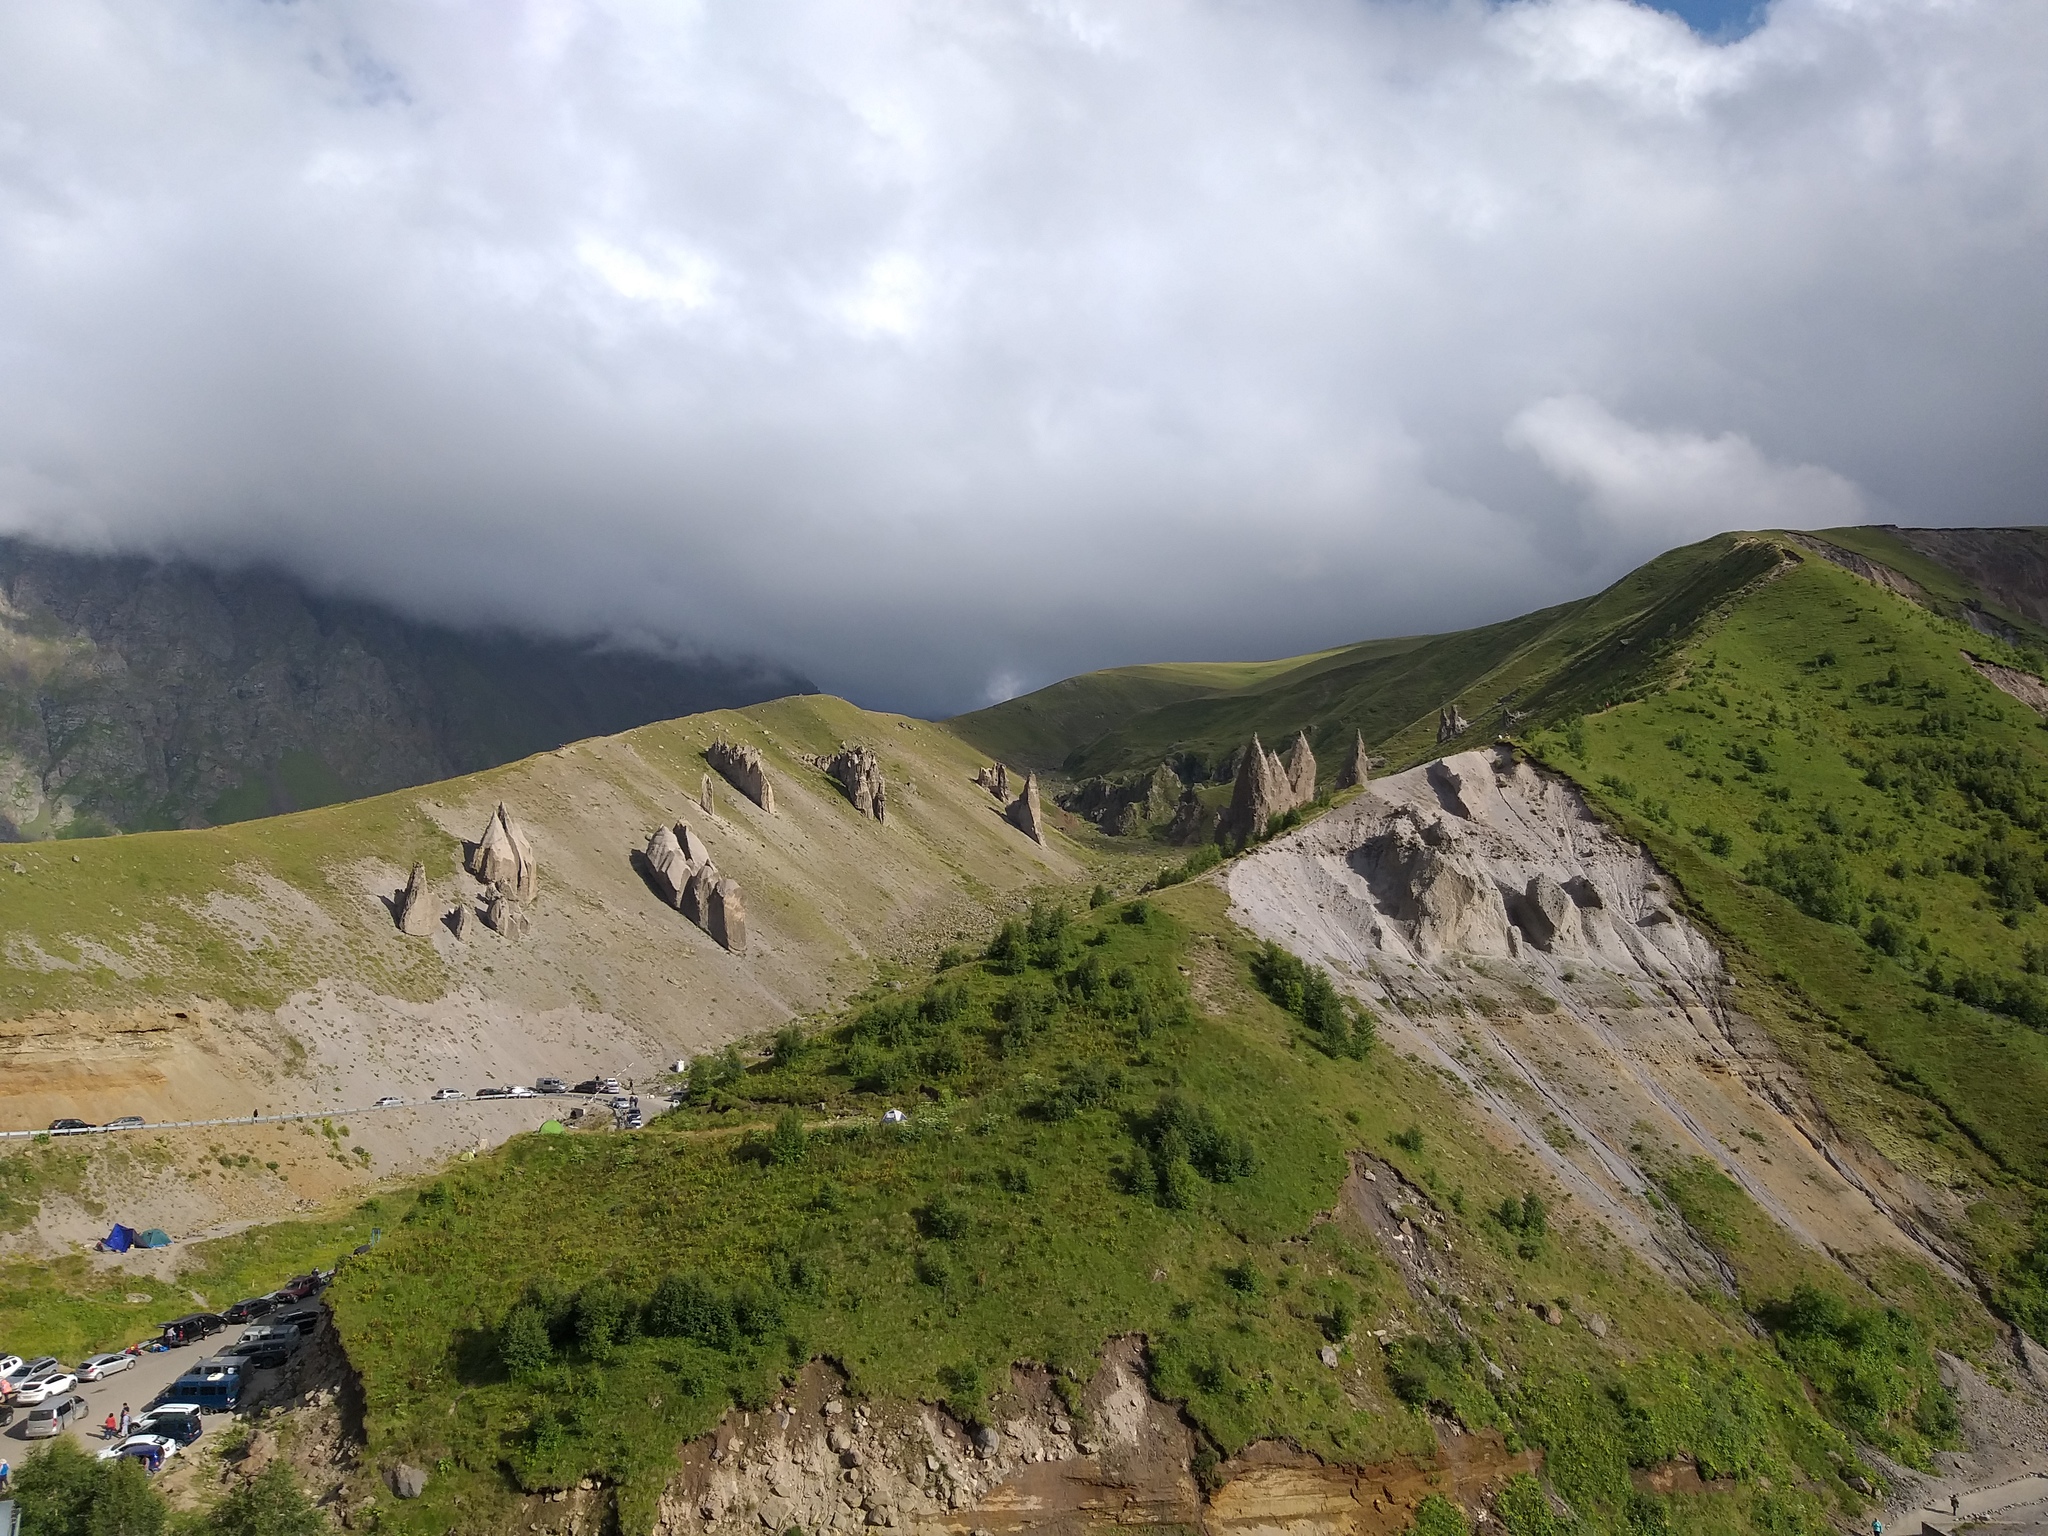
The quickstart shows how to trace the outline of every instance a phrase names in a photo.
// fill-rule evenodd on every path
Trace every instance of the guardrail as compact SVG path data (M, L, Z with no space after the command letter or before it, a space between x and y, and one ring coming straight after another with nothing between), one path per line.
M59 1130L41 1129L0 1131L0 1139L23 1139L133 1133L165 1129L256 1125L337 1119L420 1108L448 1108L460 1105L534 1104L545 1101L578 1100L586 1103L603 1101L622 1095L569 1092L525 1096L497 1095L439 1100L425 1098L396 1104L237 1117L151 1122L126 1126L89 1126Z

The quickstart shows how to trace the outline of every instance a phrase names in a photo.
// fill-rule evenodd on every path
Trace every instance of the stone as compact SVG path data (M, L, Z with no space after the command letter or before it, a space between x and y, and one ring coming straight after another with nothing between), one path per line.
M1459 712L1455 703L1448 703L1440 707L1437 741L1441 744L1449 742L1469 729L1469 723Z
M699 800L700 808L708 815L715 815L715 808L713 794L713 783L711 775L705 774L702 779Z
M427 886L427 879L423 864L415 862L406 886L398 898L394 915L400 932L410 936L427 937L431 935L435 920L435 914Z
M980 1425L975 1428L972 1435L972 1442L976 1450L985 1456L993 1455L999 1449L1000 1441L996 1433L989 1425Z
M856 809L880 823L886 822L886 790L878 756L871 747L842 743L840 751L822 764L824 771L838 783Z
M1291 794L1292 808L1308 804L1314 800L1316 793L1316 763L1306 731L1299 732L1286 761L1286 772Z
M766 812L774 813L774 793L760 751L753 746L718 740L706 749L705 755L711 766L736 789Z
M836 1455L843 1456L854 1448L855 1443L852 1435L844 1426L835 1425L827 1435L827 1447ZM836 1403L827 1406L828 1413L837 1407Z
M719 881L710 893L704 926L711 937L729 952L743 955L747 948L747 927L740 887L736 880L727 878Z
M1240 756L1231 801L1219 822L1218 836L1242 847L1264 836L1271 819L1313 799L1314 761L1303 732L1294 746L1295 767L1305 774L1309 792L1305 797L1298 794L1295 772L1276 755L1265 750L1256 734Z
M451 910L447 917L448 925L457 940L468 940L476 921L476 915L470 903L463 902Z
M484 914L484 923L503 937L515 939L524 936L528 929L530 921L521 904L500 889L492 894Z
M1577 905L1561 885L1547 874L1538 873L1529 879L1518 914L1523 932L1538 949L1548 953L1562 947L1579 947L1583 939Z
M1010 795L1010 781L1007 766L999 762L991 767L985 767L978 771L975 782L1000 801L1007 803Z
M672 826L663 825L650 835L645 850L647 866L659 893L672 907L680 904L683 890L693 869Z
M1339 771L1335 784L1336 788L1342 789L1362 786L1369 782L1372 760L1367 750L1361 731L1355 734L1353 747L1344 765Z
M1339 1365L1340 1357L1339 1352L1334 1345L1324 1345L1319 1352L1319 1358L1324 1367L1335 1368Z
M685 917L700 927L708 928L711 908L711 899L717 888L720 877L715 865L707 862L692 872L678 900L678 907Z
M481 883L503 891L517 901L530 901L537 895L537 864L529 841L501 801L482 837L470 852L468 869Z
M1027 773L1022 793L1006 809L1006 818L1023 833L1042 846L1046 841L1045 824L1036 773Z
M1585 1319L1585 1328L1596 1337L1604 1339L1609 1335L1611 1325L1604 1315L1596 1312L1588 1315Z
M389 1486L399 1498L408 1500L420 1497L424 1492L428 1483L427 1472L402 1461L391 1468L388 1475Z

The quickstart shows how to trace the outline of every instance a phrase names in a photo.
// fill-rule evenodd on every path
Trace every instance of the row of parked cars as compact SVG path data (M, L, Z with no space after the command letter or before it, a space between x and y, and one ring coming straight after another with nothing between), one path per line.
M96 1125L78 1118L63 1117L53 1121L48 1128L51 1134L75 1134L100 1131L119 1131L145 1128L145 1119L138 1115L124 1115L111 1120L103 1125Z
M560 1077L542 1076L531 1088L524 1085L492 1085L481 1087L471 1094L457 1088L441 1088L430 1095L428 1102L439 1103L469 1099L524 1098L565 1094L598 1095L620 1093L621 1085L616 1078L589 1078L572 1087ZM400 1095L387 1095L375 1101L374 1108L403 1107L408 1101Z

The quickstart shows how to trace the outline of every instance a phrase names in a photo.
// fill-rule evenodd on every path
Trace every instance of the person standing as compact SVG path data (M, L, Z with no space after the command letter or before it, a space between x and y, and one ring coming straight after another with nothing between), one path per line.
M121 1435L124 1439L129 1433L131 1422L131 1410L129 1405L124 1402L119 1410L119 1430Z
M110 1441L116 1438L118 1431L117 1417L111 1410L104 1421L103 1430L103 1438Z

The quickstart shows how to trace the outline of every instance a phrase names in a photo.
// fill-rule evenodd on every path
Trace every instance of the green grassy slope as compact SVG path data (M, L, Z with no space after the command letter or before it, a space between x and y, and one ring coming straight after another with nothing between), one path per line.
M1647 842L1749 975L1748 1005L1771 1026L1841 1125L1944 1195L1951 1232L2014 1315L2024 1315L2028 1193L2048 1183L2048 983L2048 740L2039 717L1980 678L1961 653L1991 645L1983 636L1810 556L1708 624L1667 657L1669 686L1530 738L1539 757L1578 779L1596 805Z
M528 1137L435 1183L375 1254L350 1262L332 1294L339 1324L364 1375L371 1458L439 1466L425 1499L380 1510L380 1530L484 1528L511 1517L513 1487L554 1488L595 1473L617 1485L622 1529L645 1530L677 1442L712 1426L731 1402L764 1404L794 1363L821 1353L844 1365L857 1393L946 1400L970 1418L993 1410L1015 1359L1081 1371L1111 1335L1145 1332L1155 1392L1178 1401L1217 1451L1282 1436L1337 1462L1365 1463L1431 1444L1424 1410L1518 1430L1548 1449L1551 1479L1591 1530L1637 1529L1648 1518L1699 1530L1815 1530L1851 1503L1832 1470L1849 1445L1814 1413L1783 1362L1731 1318L1670 1288L1574 1219L1514 1232L1486 1213L1527 1191L1434 1074L1380 1049L1360 1061L1328 1058L1248 983L1247 953L1214 888L1190 887L1140 906L1103 909L1061 931L1039 922L1008 961L958 964L923 989L893 990L749 1071L712 1061L692 1083L699 1105L637 1137ZM1456 1262L1456 1303L1409 1293L1352 1217L1332 1219L1352 1147L1380 1152L1424 1191ZM1684 1449L1727 1481L1725 1496L1681 1504L1636 1494L1629 1473ZM1508 1296L1570 1296L1614 1321L1613 1337L1547 1326ZM832 1126L770 1131L780 1106L826 1102ZM875 1123L889 1102L913 1108L900 1134ZM1332 1338L1344 1349L1337 1372L1316 1359ZM1180 970L1191 970L1202 1003L1188 1006ZM1390 1328L1386 1353L1364 1330Z

